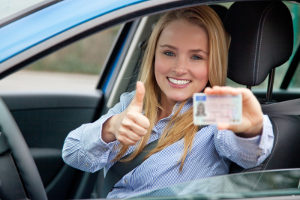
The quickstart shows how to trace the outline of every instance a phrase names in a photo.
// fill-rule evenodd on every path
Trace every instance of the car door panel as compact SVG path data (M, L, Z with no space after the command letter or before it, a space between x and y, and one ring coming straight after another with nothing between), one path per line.
M84 173L68 166L64 163L61 157L61 151L65 138L70 131L78 127L82 124L91 122L95 119L96 113L102 109L103 94L100 90L92 94L57 94L53 93L41 94L2 94L1 96L7 105L15 119L29 147L39 171L49 199L64 198L71 198L80 183Z

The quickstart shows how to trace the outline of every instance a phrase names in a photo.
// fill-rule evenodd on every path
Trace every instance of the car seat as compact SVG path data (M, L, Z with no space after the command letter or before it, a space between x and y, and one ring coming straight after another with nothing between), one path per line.
M275 68L281 65L289 59L293 48L293 32L292 19L289 11L285 4L279 1L269 2L257 1L255 2L236 2L228 10L225 22L225 26L231 37L231 43L229 48L228 71L228 77L232 80L249 88L262 83L269 74L268 90L266 94L266 99L261 100L263 111L268 114L272 123L275 136L274 146L271 154L268 159L258 167L249 170L261 170L274 169L295 168L300 167L300 161L297 155L300 149L300 120L298 115L289 115L282 113L268 113L266 107L272 103L272 90L275 72ZM247 171L232 163L230 173ZM276 110L276 104L274 104L273 109Z

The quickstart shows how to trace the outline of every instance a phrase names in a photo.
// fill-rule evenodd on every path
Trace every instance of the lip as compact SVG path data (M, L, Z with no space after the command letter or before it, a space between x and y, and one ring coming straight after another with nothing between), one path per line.
M181 79L170 77L168 77L166 78L169 84L172 88L179 88L180 89L188 87L188 86L192 81L189 82L185 84L179 85L171 82L169 79L170 78L178 80L189 80L187 79Z

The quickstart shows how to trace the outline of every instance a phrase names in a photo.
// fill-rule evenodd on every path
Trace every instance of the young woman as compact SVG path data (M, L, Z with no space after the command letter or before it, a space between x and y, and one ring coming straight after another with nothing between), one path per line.
M167 12L157 23L149 39L142 66L141 77L136 86L136 91L122 95L119 103L109 110L108 113L93 123L83 125L68 134L63 149L63 158L65 162L74 167L85 171L94 172L103 168L107 171L117 160L129 161L136 157L148 143L158 139L157 146L147 155L145 161L123 177L109 194L108 198L122 198L127 197L137 192L163 187L182 182L200 178L228 173L230 162L234 162L245 168L250 168L258 165L264 161L271 152L273 144L273 129L268 117L263 115L260 105L249 89L224 87L227 71L228 38L218 15L206 5ZM207 126L201 128L193 125L192 93L203 92L210 94L241 94L243 101L243 116L242 123L237 125L220 124ZM121 158L130 153L133 153L125 159Z

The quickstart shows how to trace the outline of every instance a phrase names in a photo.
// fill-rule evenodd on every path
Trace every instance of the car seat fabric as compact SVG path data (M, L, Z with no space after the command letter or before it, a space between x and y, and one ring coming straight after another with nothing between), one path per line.
M238 83L249 86L254 86L259 84L264 81L271 69L283 64L291 55L293 47L293 28L291 15L287 7L280 1L269 2L261 1L256 1L254 2L236 2L229 8L225 22L225 26L231 37L231 42L229 50L228 67L228 77Z
M300 133L299 135L300 125L300 116L299 118L300 110L300 99L295 99L282 102L262 105L263 112L269 115L273 127L275 138L273 149L270 156L260 165L254 168L248 169L247 170L240 167L236 164L232 163L230 167L230 172L233 173L244 171L249 171L266 170L275 169L300 168L300 161L298 158L298 153L300 149L299 143L300 139Z

